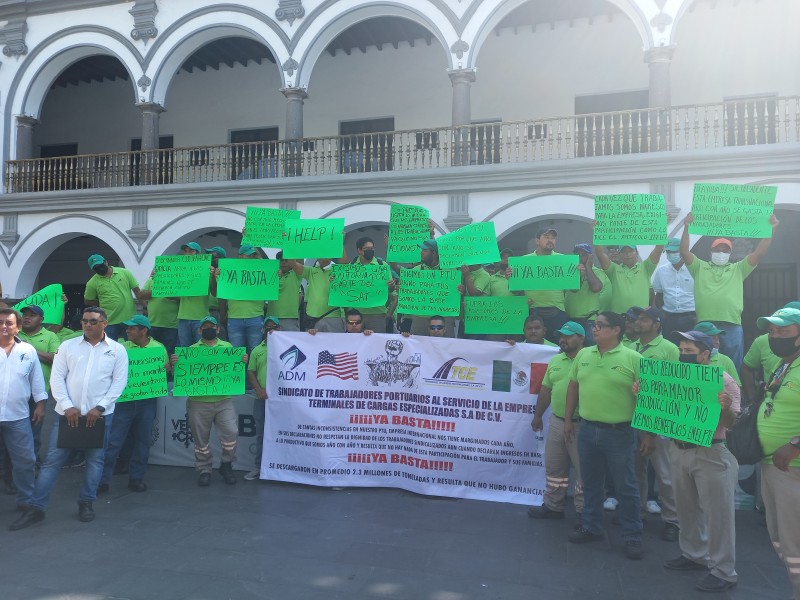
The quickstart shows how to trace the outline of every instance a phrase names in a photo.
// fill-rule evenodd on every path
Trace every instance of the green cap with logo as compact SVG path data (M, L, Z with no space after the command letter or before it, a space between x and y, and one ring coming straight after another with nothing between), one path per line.
M272 316L268 316L263 320L263 325L266 326L268 322L271 322L278 326L280 325L280 321L279 318Z
M665 248L666 252L679 252L680 248L680 238L668 238Z
M583 326L576 322L572 321L568 321L563 325L561 329L557 330L559 334L566 335L579 335L585 338L585 330Z
M721 329L716 326L711 322L707 321L703 321L696 324L694 330L711 336L718 335L727 335L726 331Z
M193 242L188 242L181 245L181 249L188 248L198 253L202 253L203 251L199 243L192 241Z
M227 253L222 247L218 246L214 246L206 249L205 248L205 252L211 254L215 253L221 258L227 258Z
M129 326L137 326L144 327L151 330L151 324L149 320L146 316L137 314L132 317L128 320L123 322L124 325Z
M213 324L215 326L219 325L217 319L212 316L209 315L200 320L199 326L202 327L204 324L209 323Z
M102 264L106 261L103 256L98 254L92 254L88 259L88 264L91 269L98 265Z
M793 325L793 324L800 325L800 310L791 308L781 308L768 317L760 317L757 322L758 329L765 329L771 324L779 327L783 327Z
M238 253L239 255L250 256L254 255L258 252L255 247L249 244L242 244L239 248Z

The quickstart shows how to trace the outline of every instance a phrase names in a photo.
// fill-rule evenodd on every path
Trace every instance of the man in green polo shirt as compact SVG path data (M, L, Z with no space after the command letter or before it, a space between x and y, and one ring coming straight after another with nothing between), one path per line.
M111 267L105 258L98 254L92 254L88 259L89 266L95 273L87 282L84 294L84 306L99 306L105 310L108 316L108 323L105 334L115 341L119 338L124 338L126 328L122 323L136 313L134 298L138 299L140 294L139 285L132 273L128 270L121 267Z
M438 247L438 243L434 238L420 243L420 264L411 268L415 270L440 270ZM401 324L401 331L409 331L416 336L429 336L429 315L402 315L404 319L410 319L410 326L405 322ZM455 319L451 316L445 316L445 329L444 337L451 338L455 336Z
M605 272L612 284L611 310L620 313L624 313L633 306L646 306L650 304L650 280L659 262L664 246L657 245L646 259L639 262L638 248L633 245L622 245L619 253L621 264L613 263L603 245L595 245L595 250L601 267Z
M140 297L144 303L148 319L151 324L149 335L154 339L164 345L169 356L174 353L178 338L178 314L180 302L177 298L164 297L152 298L153 280L153 272L143 285Z
M222 450L221 464L218 471L227 485L233 485L237 481L232 469L238 438L238 419L231 395L217 395L215 396L187 396L187 415L195 447L195 467L199 473L198 486L205 487L210 485L213 458L209 442L211 427L215 426ZM212 316L206 316L200 320L199 333L201 339L190 347L232 347L231 343L218 339L219 328L217 320ZM180 361L178 355L171 355L170 362L173 366ZM249 358L246 353L241 359L247 364Z
M685 218L680 247L681 256L694 280L695 305L698 321L710 321L727 334L721 340L720 350L732 359L738 371L743 360L744 344L741 317L743 306L743 282L757 266L770 247L779 223L774 214L769 217L772 228L772 237L761 238L752 253L736 263L730 263L733 242L722 237L712 241L710 261L704 261L697 258L690 250L689 226L694 220L690 211Z
M313 328L320 332L339 333L344 333L345 329L342 316L343 312L341 307L335 307L328 304L330 289L331 267L334 259L324 258L319 258L314 266L304 266L303 261L295 261L293 268L298 277L306 280L305 298L306 304L305 311L307 322L303 325L303 329Z
M201 296L188 296L179 298L178 323L178 344L182 347L186 347L198 341L200 322L209 313L212 297L216 292L215 267L210 266L209 275L209 293ZM203 253L202 247L195 241L182 244L181 251L183 255L197 255Z
M596 345L582 349L573 361L567 393L564 429L565 439L571 440L576 433L572 416L579 407L582 420L578 437L578 448L584 492L584 508L581 526L567 537L572 544L603 540L603 520L604 484L607 477L612 479L619 502L620 521L626 556L632 559L641 559L643 555L639 492L634 470L634 456L637 447L635 431L630 425L636 402L632 385L639 380L640 354L621 345L625 323L623 315L605 310L599 314L594 324ZM642 443L641 451L648 454L652 449L652 440L648 435Z
M584 344L588 346L594 344L594 339L591 330L591 324L602 309L601 303L603 292L611 292L611 284L605 272L593 265L592 248L588 243L581 243L574 246L574 253L579 256L580 287L576 290L565 290L565 308L570 319L581 324L587 333Z
M386 305L377 307L358 307L363 317L365 328L378 333L387 333L387 319L388 307ZM384 264L384 260L375 256L375 248L373 239L369 237L365 236L360 238L356 241L356 248L358 256L352 261L352 265ZM390 279L387 283L390 299L395 287L394 280ZM345 306L344 309L351 308Z
M225 299L220 298L218 304L220 320L227 328L228 339L234 347L245 347L248 353L261 341L262 337L261 331L265 305L265 300L247 300ZM244 244L238 248L238 259L262 260L261 256L256 248L248 244ZM219 278L219 269L215 269L215 276Z
M760 329L767 329L769 346L773 353L780 358L780 364L767 383L765 399L759 408L758 421L758 435L765 454L762 464L762 493L769 535L776 552L786 566L795 597L800 599L800 309L784 308L775 312L772 316L759 318L757 324Z
M548 335L548 339L554 343L558 338L557 332L568 319L565 309L565 290L527 290L523 293L528 299L529 307L536 310L541 315L548 332L553 332ZM557 238L557 231L550 227L543 227L538 230L535 238L536 244L536 251L525 256L551 256L560 255L555 249Z
M575 358L584 345L585 330L579 323L568 321L559 331L559 346L562 352L551 358L546 370L538 396L533 420L531 426L534 432L541 431L543 427L542 416L550 406L551 412L545 448L546 489L542 505L530 507L527 514L532 518L555 519L563 519L565 500L569 483L570 467L574 468L576 473L574 503L576 515L576 525L581 526L584 501L577 441L577 435L580 425L580 418L577 409L571 418L575 434L568 441L564 434L567 389L569 382L569 375Z
M275 257L281 262L278 273L279 279L279 294L278 299L269 301L267 307L267 314L279 318L281 322L281 328L285 331L300 331L299 309L301 285L302 278L295 271L295 260L283 259L283 251L279 251Z

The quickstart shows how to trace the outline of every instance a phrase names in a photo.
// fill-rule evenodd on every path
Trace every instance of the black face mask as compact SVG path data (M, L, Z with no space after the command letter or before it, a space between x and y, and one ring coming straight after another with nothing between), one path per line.
M800 350L796 345L796 341L800 336L796 336L789 338L775 338L769 337L768 341L770 349L776 356L783 358L791 356Z
M698 363L698 355L694 354L680 354L679 361L683 363L696 364Z
M203 339L208 340L214 340L217 336L217 331L213 328L206 328L201 331L201 335Z
M365 259L370 261L374 258L375 254L374 249L365 249L363 255Z
M96 265L93 269L97 274L101 275L105 275L108 271L108 269L109 269L107 265L102 264L100 265Z

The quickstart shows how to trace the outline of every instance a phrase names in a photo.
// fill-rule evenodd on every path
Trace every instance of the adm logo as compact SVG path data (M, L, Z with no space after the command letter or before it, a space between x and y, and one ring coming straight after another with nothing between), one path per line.
M474 381L478 373L478 367L470 366L467 360L462 357L455 357L448 360L437 369L430 378L423 378L427 385L432 385L450 387L456 387L476 389L480 389L485 387L485 383L478 382ZM455 364L461 360L464 364Z
M295 371L298 366L305 362L307 358L303 352L294 345L293 345L279 356L282 361L284 369L279 372L279 380L305 381L307 373Z

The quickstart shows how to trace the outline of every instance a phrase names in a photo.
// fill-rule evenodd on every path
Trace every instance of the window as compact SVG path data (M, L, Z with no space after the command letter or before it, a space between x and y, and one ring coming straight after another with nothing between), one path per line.
M393 170L393 143L394 117L379 118L339 122L339 128L340 172L347 173L383 171Z
M647 152L650 145L654 145L658 140L653 139L648 146L649 106L649 90L636 90L630 91L576 96L575 101L576 122L575 127L575 157Z
M230 132L230 161L231 179L252 179L278 177L279 173L279 128L275 126L254 129L236 130Z
M723 97L725 142L725 146L738 146L773 143L777 142L777 94L765 94L756 96Z

